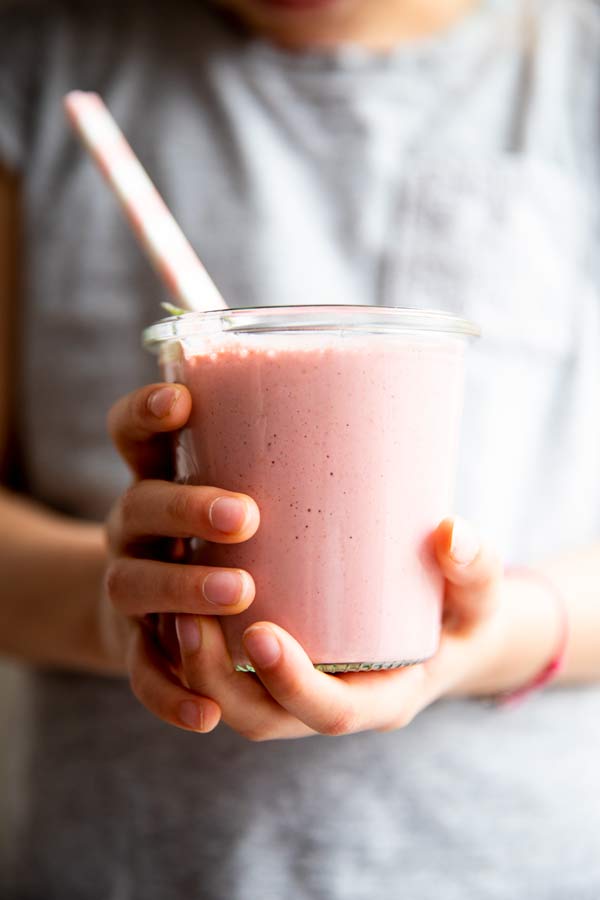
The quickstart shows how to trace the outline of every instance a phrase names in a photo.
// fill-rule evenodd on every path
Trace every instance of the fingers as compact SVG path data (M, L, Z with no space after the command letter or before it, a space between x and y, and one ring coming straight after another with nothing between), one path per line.
M425 671L421 665L388 672L356 673L340 676L331 676L316 670L300 645L286 632L274 624L261 622L253 625L245 632L244 645L260 679L271 696L288 712L316 732L331 735L342 735L370 729L395 728L407 725L418 709L421 698L426 692Z
M481 541L477 533L469 523L458 517L442 520L434 535L434 545L438 561L446 580L445 605L446 620L452 620L454 627L467 630L487 618L496 610L499 600L499 590L502 578L502 567L499 557Z
M176 621L180 647L181 663L186 680L192 690L214 698L222 711L223 721L247 739L254 741L304 737L314 733L311 728L280 707L252 674L235 672L218 620L181 614Z
M428 663L388 672L358 673L332 677L314 669L310 660L298 643L286 632L272 623L256 623L246 630L244 637L245 647L259 677L270 695L285 709L315 731L331 735L344 734L370 729L389 730L407 725L417 713L451 688L477 656L477 648L466 653L463 637L471 632L475 625L491 618L498 605L502 578L502 568L498 557L480 541L473 529L461 519L447 519L442 522L434 534L434 544L438 560L446 580L445 605L455 620L460 640L451 640L444 635L439 651Z
M388 730L406 725L431 698L435 687L427 682L427 673L421 665L393 672L356 673L340 676L327 675L316 670L300 646L289 634L271 623L257 623L246 631L245 644L260 681L251 675L234 671L221 628L217 620L180 614L176 619L182 668L189 688L214 698L221 708L223 721L243 736L253 741L303 737L316 733L339 735L370 729ZM267 656L273 650L271 638L276 641L276 655ZM256 638L263 639L264 647L260 650Z
M445 633L438 653L427 663L393 671L330 676L314 669L312 662L299 644L285 631L272 623L258 622L245 631L244 644L260 682L247 675L234 672L219 623L214 619L182 615L176 620L183 669L190 687L213 698L220 706L224 720L240 733L254 741L316 733L339 735L368 730L386 731L406 726L419 711L450 690L478 664L478 659L489 645L487 641L464 641L464 634L454 638ZM492 614L497 605L502 575L500 561L462 520L448 519L441 523L434 535L435 550L446 581L446 603L465 631Z
M220 721L221 713L218 704L208 697L199 696L186 690L169 672L165 661L154 645L150 635L141 626L132 639L128 660L131 688L138 700L152 713L165 722L180 728L198 732L211 732Z
M191 410L191 398L187 388L178 384L154 384L148 385L121 398L113 405L108 415L108 429L118 450L133 472L140 478L168 476L171 456L169 448L172 433L185 425Z
M120 557L111 562L106 575L106 591L114 607L122 614L140 618L152 613L179 612L212 615L227 615L236 614L247 608L254 598L255 589L253 579L247 572L237 569L220 569Z
M211 487L180 485L165 481L145 480L135 484L123 494L113 511L110 526L111 535L119 551L150 537L170 537L179 538L196 537L219 543L235 543L248 540L258 528L260 516L256 502L246 495Z

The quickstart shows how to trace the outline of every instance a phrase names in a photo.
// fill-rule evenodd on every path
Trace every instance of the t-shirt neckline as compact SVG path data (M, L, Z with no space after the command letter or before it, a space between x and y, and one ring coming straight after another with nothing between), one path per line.
M403 42L388 52L375 51L357 44L348 44L332 48L313 48L302 51L292 50L273 43L262 37L250 37L248 51L253 56L277 67L315 75L329 73L342 75L347 74L375 75L409 67L447 63L449 57L456 57L465 53L471 45L480 43L478 39L485 32L489 33L491 15L513 4L509 0L479 0L479 4L473 11L443 31L429 37Z

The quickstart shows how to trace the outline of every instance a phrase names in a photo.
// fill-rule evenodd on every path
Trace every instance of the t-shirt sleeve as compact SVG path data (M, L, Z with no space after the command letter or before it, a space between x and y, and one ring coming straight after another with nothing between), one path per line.
M43 24L38 5L25 2L4 2L0 1L0 164L12 171L18 172L25 167L29 144L29 139L35 118L37 98L43 58L42 47Z

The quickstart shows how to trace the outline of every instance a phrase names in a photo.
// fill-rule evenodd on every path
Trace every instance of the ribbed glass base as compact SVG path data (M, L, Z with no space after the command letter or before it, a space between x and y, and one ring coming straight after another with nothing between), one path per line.
M407 661L373 662L353 662L331 663L318 663L314 664L315 668L326 673L335 674L353 672L360 672L390 670L419 664L425 661L425 658ZM244 666L240 665L236 666L236 671L253 673L256 670L249 664Z

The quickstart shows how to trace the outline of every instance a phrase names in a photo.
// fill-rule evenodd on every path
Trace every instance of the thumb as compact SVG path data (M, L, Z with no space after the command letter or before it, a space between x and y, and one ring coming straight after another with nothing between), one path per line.
M503 570L499 557L481 539L471 524L462 518L454 517L442 520L434 535L434 546L438 562L446 580L444 603L444 620L446 628L453 631L469 630L492 615L498 606Z

